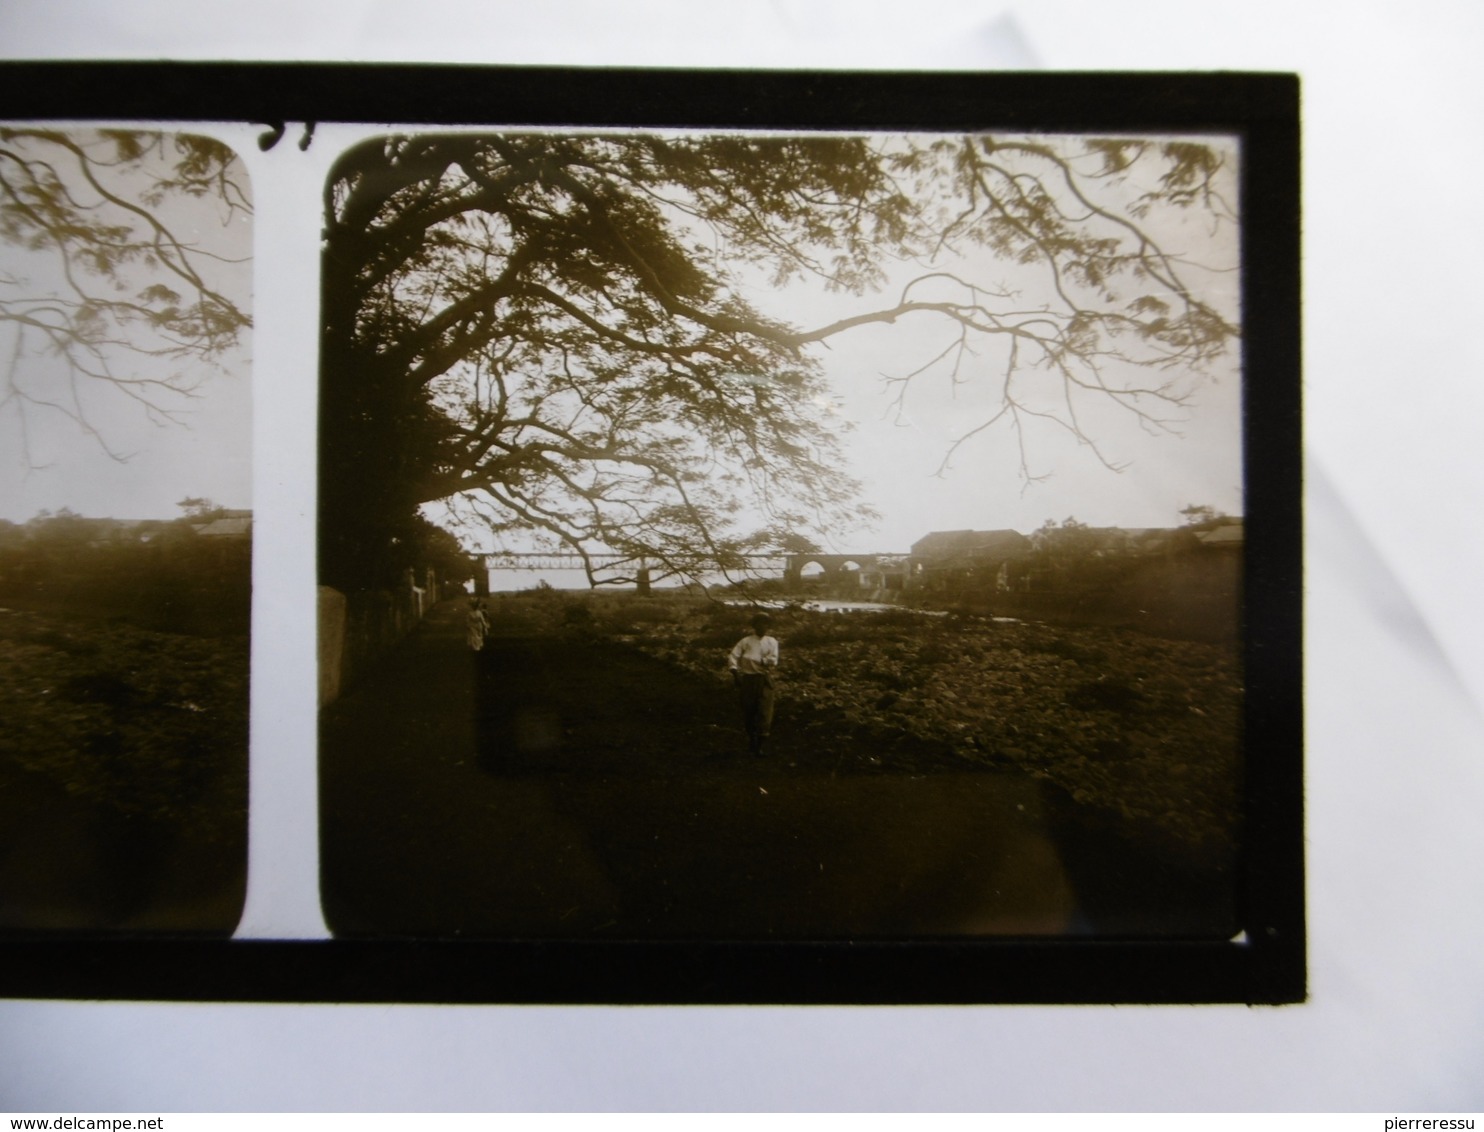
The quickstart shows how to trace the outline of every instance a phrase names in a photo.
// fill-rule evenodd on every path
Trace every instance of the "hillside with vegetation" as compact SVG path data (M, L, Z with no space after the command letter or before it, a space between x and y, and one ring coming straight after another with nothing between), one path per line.
M229 932L236 923L245 882L251 540L247 537L205 538L188 522L122 523L63 514L0 530L0 717L7 723L0 731L0 809L12 834L0 846L0 924L19 929L67 928ZM30 877L51 876L50 892L33 892Z

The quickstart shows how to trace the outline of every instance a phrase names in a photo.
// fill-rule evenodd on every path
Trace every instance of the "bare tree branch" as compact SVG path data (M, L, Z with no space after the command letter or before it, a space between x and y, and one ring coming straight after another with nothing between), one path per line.
M251 324L248 316L214 281L219 266L241 262L213 247L188 241L174 223L181 200L209 202L222 226L251 211L235 157L226 147L203 137L122 131L74 132L0 127L0 245L11 268L0 279L0 328L12 335L7 362L0 371L0 407L14 413L23 439L22 458L31 463L29 412L38 407L65 414L115 460L128 457L112 448L93 418L100 395L117 395L134 404L154 423L179 423L178 402L193 395L208 368L237 343ZM160 362L185 367L166 373Z

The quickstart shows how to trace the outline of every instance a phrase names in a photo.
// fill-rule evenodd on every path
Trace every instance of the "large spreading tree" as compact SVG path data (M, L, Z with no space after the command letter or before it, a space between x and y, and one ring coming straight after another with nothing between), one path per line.
M252 213L244 171L230 148L203 136L134 130L65 130L0 126L0 417L12 421L21 459L32 461L31 437L39 415L64 415L112 454L108 422L122 407L133 407L161 425L175 421L224 354L238 343L251 324L244 303L225 290L220 280L227 262L219 233ZM186 214L211 218L205 239Z
M1214 226L1235 221L1230 171L1219 148L1190 141L971 136L893 137L513 133L389 136L361 145L339 160L327 186L323 287L320 511L322 580L348 589L381 584L408 563L420 506L439 500L494 532L520 531L587 558L614 553L681 577L734 566L744 552L776 548L786 535L825 538L866 518L844 466L818 349L859 325L933 320L935 339L920 364L894 378L898 396L926 380L993 382L997 406L966 435L1003 426L1023 442L1028 423L1051 423L1101 451L1083 416L1093 404L1118 406L1143 426L1160 428L1237 335L1236 319L1202 293L1214 264L1192 264L1160 240L1164 214L1197 210ZM795 325L748 298L802 279L858 299L854 312L821 325Z

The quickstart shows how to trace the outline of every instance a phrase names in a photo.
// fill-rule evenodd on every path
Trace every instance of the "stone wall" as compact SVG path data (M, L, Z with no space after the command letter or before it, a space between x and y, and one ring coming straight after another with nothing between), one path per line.
M332 702L351 686L365 669L417 626L425 612L435 603L438 591L436 579L430 570L423 589L410 584L396 592L384 590L347 595L329 587L320 587L318 605L319 697L321 706Z

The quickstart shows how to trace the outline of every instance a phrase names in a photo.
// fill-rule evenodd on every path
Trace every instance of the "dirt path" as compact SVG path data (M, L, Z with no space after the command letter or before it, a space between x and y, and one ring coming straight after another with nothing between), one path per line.
M1142 860L1109 857L1109 846L1069 824L1065 806L1046 787L1013 769L894 773L889 760L841 759L834 743L781 706L774 744L762 760L748 758L731 689L609 642L537 635L517 623L501 625L478 658L463 647L458 606L446 605L351 693L323 713L321 742L322 890L327 917L337 933L505 937L798 938L1138 931L1220 934L1232 923L1229 899Z

